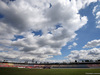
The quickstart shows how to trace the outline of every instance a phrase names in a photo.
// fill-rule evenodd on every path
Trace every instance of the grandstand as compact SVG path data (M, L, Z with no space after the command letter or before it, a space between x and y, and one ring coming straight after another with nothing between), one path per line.
M86 64L67 64L63 65L63 64L58 65L54 65L48 64L50 65L44 65L46 64L42 65L38 64L39 65L31 64L23 64L17 63L19 64L9 63L0 63L0 67L9 67L22 68L28 68L33 69L31 68L36 69L44 69L49 68L47 69L54 68L100 68L100 64L88 64L90 63Z

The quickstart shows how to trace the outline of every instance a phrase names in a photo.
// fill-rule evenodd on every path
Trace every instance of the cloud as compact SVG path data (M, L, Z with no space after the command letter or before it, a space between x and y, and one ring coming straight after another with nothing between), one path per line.
M100 39L96 40L93 40L87 43L83 48L90 48L100 46Z
M7 39L5 40L13 38L13 36L17 31L13 29L13 28L8 26L7 24L0 22L0 39Z
M96 5L93 10L93 12L92 12L95 17L97 26L96 27L96 28L100 28L100 8L99 10L100 6L100 5ZM99 0L98 2L100 3Z
M98 1L96 0L77 0L76 2L78 10L79 9L83 9L91 3L96 2Z
M1 14L5 17L1 18L0 19L0 43L5 46L8 46L13 48L12 52L0 52L3 59L9 56L9 58L15 58L19 60L28 60L34 58L40 60L51 58L55 55L61 55L61 48L66 45L69 41L75 38L77 34L74 32L76 31L83 27L87 22L88 20L86 16L80 16L79 11L81 9L87 7L84 5L88 5L87 6L92 2L96 2L97 0L76 0L78 1L74 0L70 1L71 0L59 0L55 1L51 0L50 1L44 0L43 1L39 0L19 0L11 1L7 0L3 1L1 0L0 3L0 14ZM24 38L19 39L15 40L12 41L13 38L14 40L16 35L20 35L24 37ZM34 35L36 34L31 32L34 31L36 31L34 32L40 31L42 32L41 36L39 35ZM57 28L56 27L57 24L61 23L61 27ZM14 47L17 47L17 49L15 52ZM50 2L52 5L52 7L50 7ZM8 3L4 2L7 1L8 1ZM5 54L4 58L3 55L3 54ZM80 5L82 6L78 6L78 4ZM15 56L13 55L16 54ZM8 42L5 42L6 41Z
M73 42L73 44L68 46L68 49L70 49L78 45L77 44L76 42Z
M3 59L15 59L20 55L18 53L13 51L14 52L11 51L7 51L9 52L0 52L0 58Z
M92 10L93 15L95 15L95 14L97 10L96 10L98 6L99 5L94 6L93 12Z
M96 14L96 20L97 18L96 24L97 24L96 28L100 28L100 12L99 10Z
M68 58L66 59L71 61L80 60L78 61L87 60L96 60L100 58L100 48L92 48L94 49L86 50L79 50L81 51L75 50L71 51L71 52L72 53L67 56L64 58Z

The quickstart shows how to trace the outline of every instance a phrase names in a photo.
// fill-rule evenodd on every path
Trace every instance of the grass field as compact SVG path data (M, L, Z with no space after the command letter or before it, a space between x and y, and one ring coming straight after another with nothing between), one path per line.
M21 69L15 68L0 68L0 75L96 75L100 75L99 72L100 74L100 69L23 69L19 68ZM93 74L91 74L91 73L92 73Z

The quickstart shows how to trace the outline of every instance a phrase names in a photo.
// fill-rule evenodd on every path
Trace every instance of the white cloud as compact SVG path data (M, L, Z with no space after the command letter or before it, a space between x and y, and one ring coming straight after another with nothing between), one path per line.
M74 41L73 46L77 46L77 42L76 44Z
M98 6L99 5L96 5L93 10L93 12L92 12L95 17L95 14L97 10L96 10Z
M100 16L100 11L96 13L96 18L97 20Z
M100 28L100 20L99 20L95 23L97 24L96 28Z
M96 40L93 40L87 43L83 48L90 48L100 46L100 39Z
M79 50L81 51L75 50L71 51L71 52L72 53L67 56L64 58L68 58L66 59L71 61L80 60L78 61L87 60L95 60L100 59L100 48L92 48L94 49L86 50Z
M97 22L96 20L97 25L96 28L100 28L100 12L99 10L96 14L96 16Z
M92 2L96 2L97 0L76 0L70 0L72 1L66 0L59 0L55 1L51 0L50 1L44 0L43 1L39 0L16 0L12 2L9 2L9 0L7 0L8 2L8 4L2 1L0 1L0 14L1 14L5 17L1 18L0 19L0 43L6 46L18 47L17 53L15 50L14 50L11 52L4 52L6 56L2 57L5 58L8 56L10 57L8 58L16 58L20 60L28 60L34 58L40 60L50 58L54 56L55 55L61 55L61 48L66 45L66 43L70 41L72 39L77 35L75 32L76 31L83 27L87 22L88 21L86 16L80 16L80 14L78 13L80 9L85 8L86 3L88 5ZM39 35L37 36L33 33L30 32L35 31L39 31L37 30L41 30L43 34L40 37ZM14 35L21 35L25 37L14 41L10 40L15 38ZM56 25L59 23L61 23L61 27L60 27L56 29ZM52 5L51 9L50 7L50 2ZM16 55L14 57L14 55L13 51L14 51ZM3 56L1 51L1 57ZM78 6L78 2L80 6ZM5 42L6 41L8 42Z
M78 45L77 44L76 42L73 42L73 44L68 46L68 49L70 49Z
M100 28L100 24L96 26L96 28Z
M89 4L93 2L97 2L97 0L77 0L76 2L78 10L79 9L80 9L84 8L89 5ZM74 1L76 0L72 0Z
M96 5L93 10L93 12L92 12L95 17L97 26L96 27L96 28L100 28L100 5ZM100 3L100 2L99 1L99 3Z

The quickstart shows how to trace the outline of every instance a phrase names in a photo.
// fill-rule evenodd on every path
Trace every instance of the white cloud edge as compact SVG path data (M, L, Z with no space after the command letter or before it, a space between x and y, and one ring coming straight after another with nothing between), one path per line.
M88 42L87 43L84 47L83 45L83 48L91 48L100 46L100 39L96 40L97 39L93 40L92 40Z

